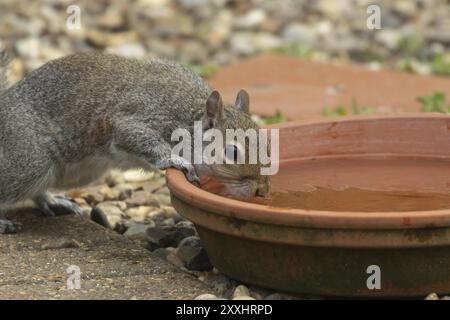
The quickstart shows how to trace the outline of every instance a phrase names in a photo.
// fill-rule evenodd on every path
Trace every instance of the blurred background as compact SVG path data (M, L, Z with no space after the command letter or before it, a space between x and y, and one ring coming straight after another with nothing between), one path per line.
M265 52L270 52L321 61L347 60L368 65L371 69L386 68L422 74L450 75L450 0L416 0L376 1L381 9L382 29L375 32L367 29L366 22L368 15L365 9L375 1L359 0L321 0L315 1L293 0L145 0L56 1L52 0L29 1L25 0L0 0L0 42L8 49L12 59L11 80L18 80L33 69L52 59L82 50L98 50L136 58L165 57L188 65L203 76L211 76L222 66L231 64L243 58ZM67 8L72 5L80 7L80 29L69 29L66 24L71 13Z

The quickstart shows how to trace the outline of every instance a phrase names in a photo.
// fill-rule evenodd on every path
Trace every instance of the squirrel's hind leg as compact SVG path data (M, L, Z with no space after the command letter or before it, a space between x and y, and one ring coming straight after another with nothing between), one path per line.
M46 216L67 215L71 214L75 214L81 216L83 211L77 204L73 202L68 198L64 196L58 195L53 195L48 192L44 192L33 199L35 203L42 213Z

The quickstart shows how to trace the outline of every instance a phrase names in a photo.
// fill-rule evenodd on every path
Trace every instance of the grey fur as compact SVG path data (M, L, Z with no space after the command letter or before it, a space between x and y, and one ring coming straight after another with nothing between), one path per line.
M205 104L212 91L202 79L184 67L171 62L155 60L145 62L96 53L79 53L52 61L35 70L24 79L0 94L0 151L3 155L0 159L0 207L26 199L42 199L47 189L65 189L84 185L94 180L111 167L121 168L140 167L149 170L157 168L162 169L173 166L184 170L190 180L197 180L194 168L181 159L171 160L171 133L178 128L185 128L191 131L195 120L201 120L205 112ZM222 128L255 127L249 116L234 108L228 108L227 112L229 121L224 120Z

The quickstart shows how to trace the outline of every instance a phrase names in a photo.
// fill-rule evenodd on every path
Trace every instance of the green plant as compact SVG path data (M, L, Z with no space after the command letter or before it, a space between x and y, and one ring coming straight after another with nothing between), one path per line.
M417 73L419 68L424 67L422 68L428 69L434 74L446 76L450 76L450 55L439 54L435 54L431 60L415 60L409 57L398 60L397 66L399 69L406 72Z
M422 112L430 112L449 113L450 111L450 104L446 106L446 101L445 94L442 92L435 91L437 92L434 92L430 95L428 95L417 97L417 100L422 103Z
M350 56L357 61L365 63L372 62L376 61L374 62L385 63L387 60L387 56L371 48L367 48L359 52L350 53Z
M413 56L418 54L424 47L424 42L422 37L417 34L410 34L412 35L405 36L399 39L398 46L398 50L399 50L401 54L408 56Z
M281 111L277 110L275 115L270 117L263 118L262 121L261 121L263 125L269 125L279 123L287 121Z
M431 63L431 69L434 74L436 74L450 76L450 54L445 55L443 54L435 54Z
M187 67L202 77L206 78L210 77L217 72L219 68L216 64L211 63L208 63L204 64L187 64Z
M375 111L373 107L367 106L368 107L359 106L355 98L353 98L352 101L352 114L357 115L366 115L373 114Z
M333 109L331 109L327 106L324 106L323 110L322 111L323 116L327 117L336 116L343 116L347 115L347 112L344 106L342 105L340 105Z
M406 72L415 73L415 69L412 62L410 58L405 58L407 59L401 59L398 63L397 65L400 70Z
M336 107L337 108L331 109L327 106L324 107L322 111L323 116L327 117L336 116L344 116L348 115L348 111L347 113L348 108L341 104ZM366 115L373 114L375 111L373 107L367 106L366 107L358 105L358 104L355 98L353 98L352 101L351 110L353 115Z
M304 57L309 58L314 52L314 50L310 47L306 45L301 43L293 42L274 49L273 50L274 53L278 53L296 57Z

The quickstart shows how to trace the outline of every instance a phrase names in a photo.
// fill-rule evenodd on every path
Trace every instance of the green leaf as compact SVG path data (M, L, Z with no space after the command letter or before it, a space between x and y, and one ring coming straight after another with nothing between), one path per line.
M301 43L295 42L282 46L274 49L273 48L272 52L286 55L296 57L304 57L309 58L314 53L313 49L306 45Z
M287 121L286 120L284 116L281 111L277 110L275 115L271 117L268 117L263 119L263 123L267 125L279 123Z
M431 112L448 113L450 108L445 106L446 102L445 103L446 98L445 97L445 93L436 91L437 92L434 92L430 95L421 96L417 97L417 100L422 103L422 111L425 112Z
M187 67L200 76L206 78L210 77L217 72L219 68L216 64L208 63L206 64L188 64Z
M450 54L445 55L441 54L436 54L433 58L433 59L431 63L431 69L433 73L440 75L445 75L449 76L450 74Z

